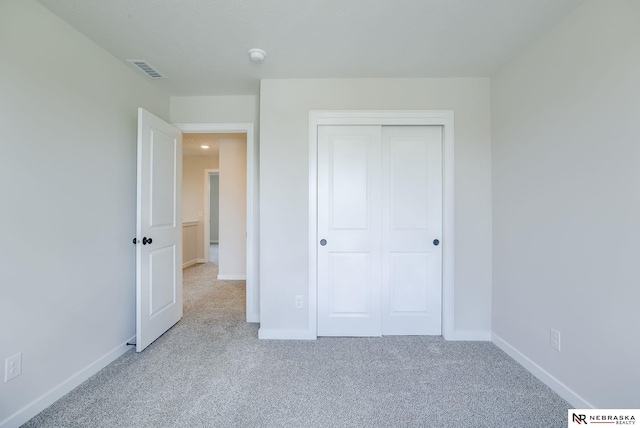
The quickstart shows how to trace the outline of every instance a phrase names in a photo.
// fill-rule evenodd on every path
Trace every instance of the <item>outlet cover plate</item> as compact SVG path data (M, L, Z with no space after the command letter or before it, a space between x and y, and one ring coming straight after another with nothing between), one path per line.
M561 333L555 329L551 328L550 331L550 345L551 347L559 352L561 351Z
M22 357L21 353L18 353L5 359L5 382L7 382L22 374Z

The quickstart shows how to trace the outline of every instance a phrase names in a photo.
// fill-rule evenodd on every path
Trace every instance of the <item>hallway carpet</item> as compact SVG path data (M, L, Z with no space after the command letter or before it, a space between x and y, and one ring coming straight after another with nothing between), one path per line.
M262 341L257 339L258 325L245 323L244 281L216 281L217 266L208 263L189 267L184 272L184 319L141 353L128 352L24 425L28 427L384 427L566 427L569 405L552 391L490 342L448 342L439 337L321 338L315 341Z

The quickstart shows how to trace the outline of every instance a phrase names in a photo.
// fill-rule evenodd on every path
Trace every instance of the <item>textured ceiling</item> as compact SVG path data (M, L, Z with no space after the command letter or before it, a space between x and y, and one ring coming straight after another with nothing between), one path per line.
M583 0L179 0L37 0L43 5L121 60L145 59L168 78L152 81L173 95L212 95L257 94L259 79L268 78L445 77L488 77L528 44L577 6ZM247 51L254 46L266 50L268 55L262 64L251 63Z

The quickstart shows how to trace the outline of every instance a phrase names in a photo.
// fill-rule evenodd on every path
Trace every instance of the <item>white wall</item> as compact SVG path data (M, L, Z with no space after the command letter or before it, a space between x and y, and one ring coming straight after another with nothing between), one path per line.
M232 96L209 96L171 97L171 109L170 114L172 123L252 123L257 124L259 115L258 110L259 106L257 97L253 95L234 95Z
M182 233L182 268L190 266L199 262L198 257L198 224L191 222L183 222ZM205 262L201 258L201 262Z
M461 334L468 332L488 336L491 329L491 151L489 79L375 79L261 80L260 111L261 261L261 329L291 331L308 329L308 304L304 310L294 309L295 295L302 295L308 303L308 184L309 110L453 110L455 115L455 324L454 329Z
M205 198L205 169L217 169L219 165L219 156L183 156L183 162L182 203L182 214L183 222L198 222L197 229L197 247L196 258L201 262L206 262L204 251L204 239L205 229L204 224Z
M0 323L0 365L10 355L22 352L23 374L7 383L0 381L0 425L16 426L42 409L54 399L125 351L125 343L135 335L135 248L132 242L135 232L137 107L143 107L168 120L169 97L32 0L1 0L0 5L0 172Z
M492 81L494 250L493 327L497 342L506 350L518 353L541 373L555 377L560 390L575 405L590 405L602 408L640 408L640 264L638 260L640 236L640 42L640 3L636 0L588 0L499 72ZM561 352L550 349L549 328L561 331Z
M219 279L244 279L246 275L246 186L247 181L246 162L247 151L246 138L245 134L238 134L238 138L225 138L220 140L219 194L220 199L219 214Z

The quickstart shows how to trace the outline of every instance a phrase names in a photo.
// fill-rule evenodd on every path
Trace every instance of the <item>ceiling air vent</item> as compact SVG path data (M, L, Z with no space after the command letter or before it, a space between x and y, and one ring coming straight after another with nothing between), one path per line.
M154 79L161 79L166 78L149 64L148 64L146 60L126 60L135 66L151 78Z

